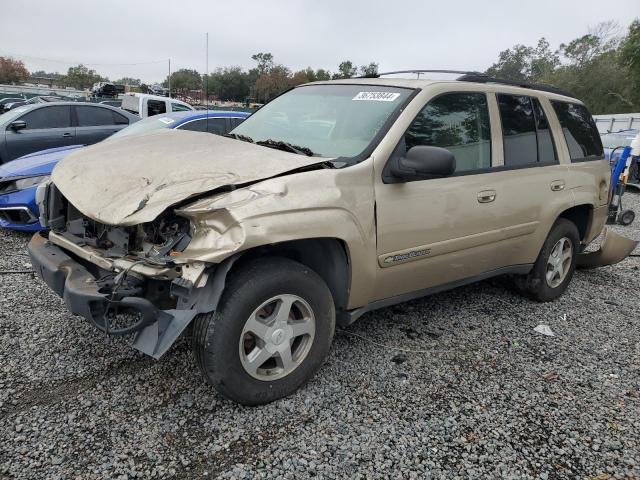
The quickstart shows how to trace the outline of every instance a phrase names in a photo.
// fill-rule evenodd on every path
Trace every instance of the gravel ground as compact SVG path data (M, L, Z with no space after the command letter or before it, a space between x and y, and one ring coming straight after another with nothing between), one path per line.
M191 359L187 340L181 341L159 362L131 350L122 339L106 339L81 319L69 314L61 301L29 273L0 274L0 478L380 478L640 478L640 330L637 312L640 258L629 258L617 266L577 272L567 294L553 304L534 304L505 289L499 281L486 282L371 313L346 330L338 331L329 359L319 374L294 396L259 408L246 408L222 399L202 381ZM30 269L24 248L29 236L0 231L0 270ZM640 240L640 219L632 226L614 228L625 235ZM557 335L550 338L533 331L537 324L548 324ZM627 195L626 202L640 214L640 196Z

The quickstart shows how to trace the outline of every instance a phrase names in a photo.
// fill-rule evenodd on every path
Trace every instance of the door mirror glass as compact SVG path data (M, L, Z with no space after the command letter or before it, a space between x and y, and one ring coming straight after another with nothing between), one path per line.
M396 162L391 168L391 172L394 177L402 181L407 181L432 178L441 178L453 174L456 169L456 160L454 155L448 150L444 148L429 146L414 146L408 150L405 156L397 158Z
M17 120L17 121L12 122L9 126L11 130L16 131L21 130L26 128L26 122L21 120Z

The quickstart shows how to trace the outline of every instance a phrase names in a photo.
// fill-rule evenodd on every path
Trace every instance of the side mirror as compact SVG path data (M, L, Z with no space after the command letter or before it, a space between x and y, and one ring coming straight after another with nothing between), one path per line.
M9 128L14 131L25 129L26 127L27 126L25 121L18 120L13 122L9 125Z
M432 178L440 178L454 174L456 167L456 160L454 155L448 150L443 148L431 146L416 146L409 149L404 157L397 158L391 166L390 173L397 179L401 181L408 181Z

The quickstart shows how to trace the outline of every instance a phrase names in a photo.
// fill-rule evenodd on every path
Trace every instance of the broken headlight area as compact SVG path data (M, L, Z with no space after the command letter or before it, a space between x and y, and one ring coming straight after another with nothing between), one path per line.
M143 260L155 265L169 265L173 263L172 256L184 250L191 240L190 222L187 218L178 216L171 211L166 211L151 222L133 226L117 226L103 224L85 216L64 198L52 183L46 193L41 195L45 199L40 206L46 209L47 216L45 220L53 232L82 247L89 247L103 257L109 259L129 258L133 260Z

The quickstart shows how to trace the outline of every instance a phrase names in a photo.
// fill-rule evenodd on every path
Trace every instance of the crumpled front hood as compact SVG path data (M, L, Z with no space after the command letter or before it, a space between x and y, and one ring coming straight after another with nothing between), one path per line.
M119 138L89 146L64 158L53 170L52 180L70 203L85 215L102 223L114 225L132 225L152 221L168 207L195 195L224 186L253 182L328 160L324 158L307 157L215 135L195 132L163 129L143 135Z

